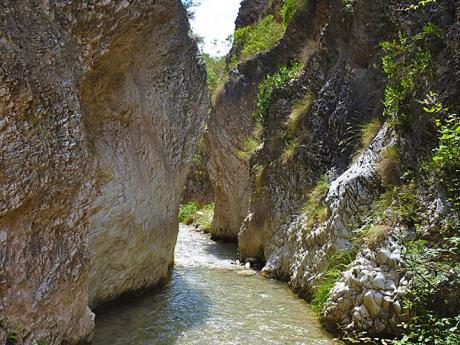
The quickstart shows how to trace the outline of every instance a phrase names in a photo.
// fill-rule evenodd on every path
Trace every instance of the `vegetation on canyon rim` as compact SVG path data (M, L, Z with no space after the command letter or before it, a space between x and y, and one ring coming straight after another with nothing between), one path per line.
M283 35L289 23L301 8L304 0L284 0L281 5L280 14L280 20L270 13L255 23L235 30L234 37L234 45L240 52L239 56L234 56L229 66L235 66L240 62L245 60L255 55L260 52L268 50L276 44Z

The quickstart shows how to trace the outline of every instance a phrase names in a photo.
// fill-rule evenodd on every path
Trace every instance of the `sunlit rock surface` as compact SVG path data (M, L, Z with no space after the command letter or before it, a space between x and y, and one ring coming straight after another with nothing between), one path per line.
M177 229L176 214L187 168L207 112L204 68L197 64L195 43L189 38L186 15L179 1L73 1L57 2L3 1L0 7L0 311L5 329L18 329L18 343L31 344L43 339L47 345L88 341L92 335L94 316L87 307L112 298L126 291L153 285L165 277L172 262Z

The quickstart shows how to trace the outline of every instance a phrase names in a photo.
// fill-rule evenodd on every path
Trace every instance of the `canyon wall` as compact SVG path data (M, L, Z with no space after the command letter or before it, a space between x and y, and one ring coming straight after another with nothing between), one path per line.
M250 165L248 160L238 153L243 150L243 142L251 135L256 127L251 114L255 111L258 84L265 76L276 71L281 65L286 64L294 58L305 59L314 51L319 35L315 22L320 22L326 14L327 9L321 1L317 3L312 3L307 6L288 28L284 36L272 50L260 53L255 57L241 63L235 68L229 71L229 78L223 87L215 96L205 139L209 159L208 166L208 171L215 193L215 209L211 233L212 237L232 241L236 241L242 223L248 211L250 192ZM244 11L240 12L240 16L250 12L247 7L243 7Z
M75 344L90 341L93 332L94 315L88 307L112 299L125 292L155 285L165 278L173 262L173 252L177 231L177 214L181 193L194 148L203 128L207 112L206 76L203 66L198 65L196 44L188 36L189 28L184 10L178 0L158 1L80 1L54 2L6 1L0 7L0 294L1 338L16 334L17 343Z
M451 229L457 212L438 189L424 185L424 173L418 171L421 157L429 157L438 140L432 119L415 103L407 107L411 120L403 126L384 116L384 91L388 81L382 67L382 41L394 39L400 30L409 36L423 31L425 23L432 21L443 33L442 38L428 44L436 77L432 87L440 92L439 98L451 106L453 113L458 113L458 82L452 77L458 70L458 5L448 1L437 1L435 9L428 7L418 11L401 10L400 2L338 1L304 1L304 6L288 26L285 36L269 51L260 53L240 64L230 72L230 77L214 105L208 138L211 163L209 172L216 189L216 206L213 233L232 239L237 235L240 255L252 262L257 258L263 266L262 275L289 281L292 289L310 301L333 273L337 274L321 310L321 316L328 330L376 335L393 335L402 332L398 325L404 320L402 301L409 279L402 256L404 245L400 238L415 236L415 222L422 225L424 234L433 234L438 229ZM257 148L246 160L238 156L244 142L256 125L251 114L255 110L257 87L266 75L274 72L291 58L297 58L303 65L301 72L272 95ZM401 195L413 194L419 207L416 217L404 215L395 205ZM360 136L369 123L375 124L372 134L364 145ZM391 191L395 199L386 206L387 210L377 210ZM296 44L283 46L288 39L290 33L295 33Z

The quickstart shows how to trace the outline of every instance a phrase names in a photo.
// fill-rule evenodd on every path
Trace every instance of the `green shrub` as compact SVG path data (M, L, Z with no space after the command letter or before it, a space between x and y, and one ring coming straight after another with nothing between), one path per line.
M237 29L234 34L234 46L240 48L240 53L239 60L241 61L251 57L260 52L268 50L275 45L284 33L284 26L276 22L273 15L267 15L254 24ZM233 66L239 62L235 60L229 65Z
M219 87L221 85L226 81L227 75L225 67L225 57L213 57L208 54L204 53L203 52L202 57L206 64L207 72L207 78L208 92L210 97L212 97L214 93Z
M293 62L289 65L282 65L277 72L269 75L259 84L256 103L256 110L253 114L254 120L264 126L268 115L268 109L276 93L280 91L286 84L290 80L298 76L302 69L302 65L297 62Z
M446 187L448 195L448 200L453 203L454 207L460 207L460 119L458 115L454 114L449 114L443 121L439 118L434 120L439 132L439 142L437 147L434 151L432 159L432 163L430 166L434 176ZM430 108L423 108L429 113L445 111L447 113L448 109L444 108L441 103L438 102ZM432 98L438 95L431 93Z
M342 271L338 269L330 269L324 274L314 292L312 296L311 303L312 308L315 312L320 313L328 299L331 291L335 284L341 276Z
M350 13L353 13L354 9L354 7L356 0L342 0L345 7L345 10Z
M315 224L324 222L327 218L327 207L325 201L329 188L329 183L326 176L321 177L317 183L311 191L310 190L307 196L307 200L303 206L303 210L307 217L307 225L311 228Z
M215 204L212 203L204 205L195 213L194 218L194 223L198 224L202 230L206 233L208 233L211 231L212 221L214 213L214 205Z
M454 306L458 305L458 286L460 286L460 265L458 259L460 255L460 236L445 238L439 245L419 240L406 243L406 250L402 253L406 268L411 274L411 280L403 300L403 309L407 320L402 324L405 335L401 339L394 342L395 345L435 344L452 345L460 343L460 311Z
M389 231L389 227L387 225L381 224L377 224L373 225L370 225L367 230L365 234L365 242L368 247L374 250L376 250L381 243L385 240Z
M421 103L425 112L433 116L434 122L438 130L438 146L433 150L433 154L429 161L424 164L422 169L429 174L428 181L429 184L439 184L445 187L447 194L447 198L457 210L460 208L460 117L456 114L450 113L448 108L444 107L437 94L430 91Z
M301 8L303 4L303 0L283 0L283 1L280 12L281 12L282 22L285 28L289 24L292 19Z
M195 202L191 202L180 206L179 215L179 221L184 224L189 225L194 223L198 225L202 228L204 232L208 232L211 230L211 226L214 212L214 205L213 203L201 205Z
M370 145L382 126L382 125L381 121L377 118L375 118L365 124L361 127L360 136L360 143L362 148L366 148Z
M379 220L384 213L388 210L397 217L399 222L414 223L419 217L419 211L420 213L419 204L416 195L416 184L414 180L409 180L409 181L396 185L387 186L387 190L383 193L380 196L373 207L373 215L374 219Z
M188 203L180 206L179 213L179 222L187 224L189 224L194 221L193 220L193 215L198 211L199 207L197 203L195 202L190 202Z
M382 60L383 67L388 79L384 94L384 115L391 119L392 124L406 126L410 117L411 112L407 109L407 105L416 98L417 91L425 85L425 81L431 76L431 53L424 47L428 37L440 36L440 30L434 25L430 23L424 27L422 32L411 37L405 37L400 33L398 39L379 43L384 53Z
M353 155L353 159L358 158L367 148L372 142L375 137L378 133L382 126L381 120L374 118L360 127L359 134L359 144L356 151Z

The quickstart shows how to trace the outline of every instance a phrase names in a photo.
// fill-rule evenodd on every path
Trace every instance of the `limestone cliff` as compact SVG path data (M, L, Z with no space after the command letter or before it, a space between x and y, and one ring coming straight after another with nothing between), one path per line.
M187 170L207 113L207 99L204 67L197 64L195 43L187 36L189 28L185 13L179 1L124 1L3 1L0 8L0 311L3 337L8 332L16 332L19 343L73 344L90 340L93 328L94 316L88 308L125 292L154 285L166 277L173 262L173 252L177 231L177 212Z
M287 63L294 58L306 59L314 50L319 38L319 26L315 22L322 22L327 15L327 7L320 1L307 5L287 29L285 35L273 49L259 54L253 58L243 62L229 72L229 79L225 84L222 90L216 95L208 125L208 131L205 136L207 150L209 158L208 169L209 175L215 191L215 210L211 234L216 238L231 240L236 240L242 223L247 213L250 194L249 161L239 155L244 141L253 131L255 126L252 117L255 107L258 83L267 75L274 72L282 65Z
M257 258L264 264L263 275L290 281L291 287L309 300L332 271L339 273L322 311L322 317L329 330L377 335L400 333L398 326L403 319L401 299L409 280L402 257L405 242L400 239L415 235L414 214L401 216L403 211L394 211L398 196L376 217L376 208L390 192L414 195L418 225L433 238L435 229L452 229L452 219L458 219L458 212L442 193L442 187L427 187L420 166L421 157L428 158L438 139L432 121L417 104L428 92L428 83L440 93L439 98L448 104L454 114L459 114L458 82L451 76L458 74L458 2L438 1L434 8L429 7L416 11L403 10L399 1L304 1L304 7L291 22L284 37L274 48L238 65L216 100L208 138L211 162L209 171L216 188L216 206L213 232L218 236L234 238L237 233L240 254L243 258ZM424 30L423 24L433 22L441 29L437 39L425 44L435 69L433 81L426 79L415 97L415 90L411 96L413 101L403 105L411 120L403 126L384 114L384 91L388 81L382 68L382 49L379 43L403 35L413 35ZM258 146L249 159L242 159L237 155L245 140L255 126L252 114L256 108L256 95L258 84L291 58L297 58L303 66L298 76L289 81L271 97ZM360 141L359 134L372 120L376 124L371 137L364 146ZM295 44L287 45L289 33L295 33Z

